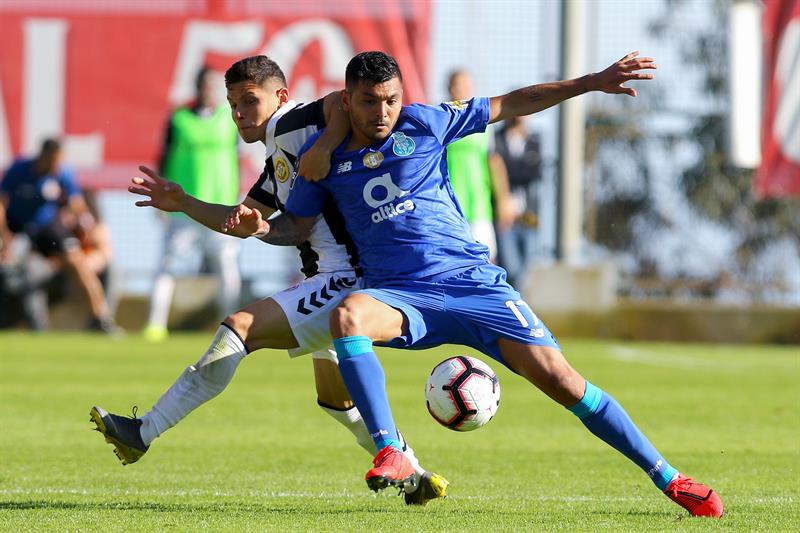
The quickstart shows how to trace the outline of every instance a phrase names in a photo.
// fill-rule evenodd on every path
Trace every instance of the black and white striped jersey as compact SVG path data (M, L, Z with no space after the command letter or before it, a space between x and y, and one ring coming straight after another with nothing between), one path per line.
M308 139L325 125L322 99L306 104L300 104L290 101L278 108L268 122L265 141L265 168L258 180L248 193L248 197L281 212L289 195L297 161L297 154ZM314 224L308 241L297 247L300 253L301 270L308 278L320 272L328 273L354 270L360 275L357 253L353 242L345 228L344 220L334 202L330 201Z

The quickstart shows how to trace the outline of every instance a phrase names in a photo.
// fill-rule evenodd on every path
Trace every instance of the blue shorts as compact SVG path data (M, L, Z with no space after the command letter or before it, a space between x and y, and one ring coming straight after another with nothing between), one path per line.
M422 349L445 344L459 344L473 347L508 367L500 354L498 339L503 338L524 344L552 347L560 350L558 343L545 325L522 299L521 294L506 282L506 271L489 263L468 269L450 278L434 282L416 281L388 284L378 288L364 289L357 292L366 294L402 312L408 320L408 332L390 341L378 344L395 348Z

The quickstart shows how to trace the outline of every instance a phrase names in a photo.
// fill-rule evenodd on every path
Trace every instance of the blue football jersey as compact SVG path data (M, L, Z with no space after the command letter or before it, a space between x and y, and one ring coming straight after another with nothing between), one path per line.
M347 229L358 250L360 263L368 286L378 286L394 281L443 279L459 271L488 261L488 247L475 241L452 190L447 171L445 147L450 143L464 136L485 130L489 119L489 100L484 97L448 103L438 106L412 105L403 108L393 132L384 141L356 151L345 151L349 138L333 152L329 176L321 182L308 182L300 176L296 178L286 205L286 211L301 217L318 216L333 201L341 212ZM305 145L302 153L315 141L315 135Z

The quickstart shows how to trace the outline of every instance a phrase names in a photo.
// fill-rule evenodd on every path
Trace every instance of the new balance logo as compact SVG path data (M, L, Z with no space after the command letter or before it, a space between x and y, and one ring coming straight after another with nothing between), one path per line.
M337 168L337 174L341 174L350 171L352 168L352 162L350 161L345 161L347 162L340 163Z

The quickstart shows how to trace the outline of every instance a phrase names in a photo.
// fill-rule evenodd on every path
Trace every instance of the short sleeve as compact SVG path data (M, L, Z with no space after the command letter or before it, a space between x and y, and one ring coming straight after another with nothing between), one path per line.
M285 211L300 217L315 217L322 213L323 207L326 201L329 197L329 192L321 185L317 183L308 181L300 175L294 175L291 190L286 202ZM298 159L310 148L319 136L319 134L314 134L307 140L298 153Z
M311 182L300 176L297 176L294 182L285 206L285 211L299 217L315 217L321 214L324 206L329 197L329 192L322 186L317 183Z
M438 106L429 106L416 104L408 107L407 111L411 117L424 124L443 145L449 144L461 138L471 134L485 131L489 121L489 99L484 97L475 97L469 100L462 100L443 103Z
M274 209L278 208L275 195L274 182L270 179L271 165L271 159L268 158L263 171L256 182L248 192L247 196L270 208Z

